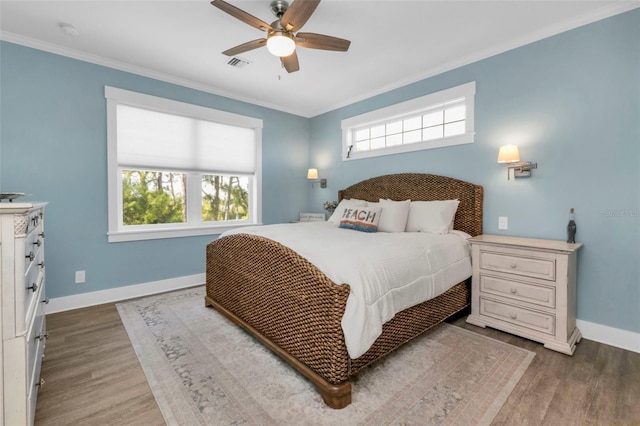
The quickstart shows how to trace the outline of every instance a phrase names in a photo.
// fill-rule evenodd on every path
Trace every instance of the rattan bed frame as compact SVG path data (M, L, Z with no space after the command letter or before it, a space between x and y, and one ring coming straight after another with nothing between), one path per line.
M211 242L206 249L206 287L205 306L211 306L247 331L313 382L327 405L333 408L343 408L351 403L351 390L350 377L371 363L427 330L469 306L470 294L469 280L459 283L443 294L433 299L402 311L383 326L383 333L366 353L357 359L350 359L344 341L341 322L349 292L349 284L337 284L328 279L320 270L292 250L274 241L258 236L246 234L236 234ZM339 192L339 200L354 198L377 202L379 198L398 200L430 201L459 198L460 202L454 221L454 228L475 236L482 233L482 215L483 187L443 176L412 173L404 173L376 177L357 183Z

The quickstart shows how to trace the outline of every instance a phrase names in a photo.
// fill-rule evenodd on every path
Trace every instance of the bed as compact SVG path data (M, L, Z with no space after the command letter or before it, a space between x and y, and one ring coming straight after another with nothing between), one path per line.
M468 307L470 299L470 278L460 282L435 298L403 310L382 326L382 333L365 353L354 359L349 357L341 324L350 290L349 283L335 283L309 261L285 245L258 235L239 233L212 241L206 248L206 287L205 306L211 306L251 334L310 380L315 386L327 405L336 409L345 407L351 403L351 377L370 364L427 330ZM427 174L404 173L375 177L355 184L338 192L338 199L357 199L376 202L380 199L426 201L459 199L459 203L454 220L453 228L474 236L482 234L482 212L483 190L481 186L447 177Z

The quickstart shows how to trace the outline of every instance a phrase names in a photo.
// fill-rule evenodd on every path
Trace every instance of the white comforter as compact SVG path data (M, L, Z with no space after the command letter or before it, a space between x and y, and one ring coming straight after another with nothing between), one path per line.
M342 324L347 349L350 357L354 359L364 354L382 332L382 325L397 313L407 308L440 295L448 289L471 275L470 249L466 240L470 236L457 230L445 235L425 233L366 233L340 228L332 222L311 222L306 223L270 225L240 228L225 233L220 237L237 233L255 234L277 241L295 251L317 267L335 283L346 283L350 285L350 291Z

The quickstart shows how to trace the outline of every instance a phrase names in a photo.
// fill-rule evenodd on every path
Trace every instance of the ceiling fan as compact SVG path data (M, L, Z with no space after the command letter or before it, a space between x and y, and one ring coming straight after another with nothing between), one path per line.
M351 41L321 34L297 32L308 20L319 4L321 0L294 0L290 5L284 0L273 0L270 7L277 20L269 24L234 6L222 0L212 0L211 4L234 17L258 29L268 33L267 37L247 42L227 50L222 53L228 56L232 56L264 46L273 54L280 57L282 63L287 72L291 73L299 70L299 64L295 46L325 50L338 51L347 51Z

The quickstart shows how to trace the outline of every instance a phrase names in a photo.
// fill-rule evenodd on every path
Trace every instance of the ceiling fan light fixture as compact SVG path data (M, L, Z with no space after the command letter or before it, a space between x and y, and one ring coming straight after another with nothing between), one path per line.
M267 48L271 54L280 57L285 57L290 55L294 52L295 48L295 43L291 35L286 32L282 31L275 31L271 34L270 34L267 40Z
M254 40L244 43L222 52L226 56L233 56L266 46L271 54L280 58L281 64L289 74L300 70L297 52L297 47L347 52L351 41L321 34L300 32L300 30L314 12L321 0L293 0L289 6L288 0L273 0L271 4L271 10L277 19L270 24L228 3L224 0L212 0L211 4L229 15L255 28L267 32L267 37Z

